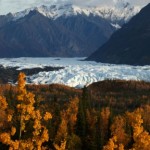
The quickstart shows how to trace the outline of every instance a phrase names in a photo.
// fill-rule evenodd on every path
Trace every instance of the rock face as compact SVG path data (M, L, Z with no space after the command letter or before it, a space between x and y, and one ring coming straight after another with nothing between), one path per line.
M13 20L14 17L13 16L10 12L9 14L5 15L1 15L0 18L0 27L4 26L5 24Z
M123 24L135 14L139 10L135 10L127 5L126 4L124 8L125 12L121 11L121 17L117 16L119 10L113 9L92 8L82 9L78 7L70 5L56 6L58 5L53 5L48 7L44 6L39 7L25 10L25 11L12 14L11 13L5 16L0 16L0 57L46 57L50 56L61 57L71 57L88 56L96 50L100 46L104 44L110 37L114 31ZM133 12L129 15L127 10Z
M147 6L140 11L140 13L135 16L126 24L119 30L113 34L109 40L88 58L88 60L93 60L99 62L107 63L120 64L140 65L150 65L150 16L149 18L150 10L150 4L147 5Z

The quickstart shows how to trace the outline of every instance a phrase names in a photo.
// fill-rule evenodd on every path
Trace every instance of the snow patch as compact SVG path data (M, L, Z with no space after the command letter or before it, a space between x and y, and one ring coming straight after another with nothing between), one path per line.
M122 27L118 24L112 24L111 22L111 25L117 29L120 29Z

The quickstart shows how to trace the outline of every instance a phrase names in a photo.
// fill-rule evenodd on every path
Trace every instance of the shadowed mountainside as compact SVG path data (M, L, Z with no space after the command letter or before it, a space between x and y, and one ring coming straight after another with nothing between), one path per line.
M54 20L44 16L37 11L33 9L29 14L22 18L16 20L10 21L6 21L9 20L8 14L4 20L4 16L0 16L0 57L45 57L52 56L69 57L82 56L86 56L90 55L93 51L95 49L106 42L114 31L117 29L111 25L108 21L100 17L95 16L91 15L89 16L78 14L80 15L66 17L62 16Z
M112 35L108 42L107 42L89 57L87 60L93 60L99 62L107 63L120 64L140 65L150 65L150 41L149 43L150 35L150 16L149 18L150 10L150 4L143 8L140 12L140 13L135 16L126 24L119 30Z

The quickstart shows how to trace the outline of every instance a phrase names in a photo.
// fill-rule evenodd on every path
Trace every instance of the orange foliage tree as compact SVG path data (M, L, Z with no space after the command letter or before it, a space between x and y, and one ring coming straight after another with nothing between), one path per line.
M54 146L56 150L65 150L67 146L67 149L73 149L74 145L71 140L69 142L68 139L74 139L74 144L76 140L77 142L78 140L78 139L76 135L74 135L75 125L77 120L78 106L79 100L76 96L74 99L70 100L69 104L68 105L66 110L62 110L60 114L61 118L61 121L58 129L57 132L55 139ZM70 148L71 147L73 148Z
M41 150L42 148L42 143L43 143L49 140L48 130L47 129L42 123L42 122L47 121L52 118L52 117L51 113L47 112L42 116L40 110L36 109L35 109L34 105L35 103L34 94L31 93L26 90L25 86L26 82L25 79L25 75L24 73L20 73L18 77L18 93L16 105L14 111L10 111L6 100L4 97L0 97L0 109L4 110L7 116L7 122L10 126L9 131L0 131L0 140L3 144L8 145L10 150L32 150L36 149L37 150Z
M110 108L108 107L104 108L102 108L102 110L100 114L101 116L101 124L100 128L101 132L100 135L101 133L101 145L103 146L106 140L107 142L108 138L108 134L109 126L110 112Z
M124 150L124 145L122 144L117 144L117 137L116 136L112 136L114 137L110 138L107 144L107 146L106 144L103 148L103 150Z
M113 121L113 125L112 123L110 130L111 128L111 134L112 136L116 136L117 140L117 143L120 144L127 145L129 141L129 137L128 136L126 132L125 134L125 131L126 121L124 117L119 115L120 116L116 116Z
M133 129L133 137L134 141L133 146L131 149L132 150L149 150L150 148L150 134L146 131L144 129L142 125L143 121L142 116L141 114L143 110L141 109L137 109L137 110L131 113L129 112L127 112L127 117L128 115L129 120L131 123L131 125Z

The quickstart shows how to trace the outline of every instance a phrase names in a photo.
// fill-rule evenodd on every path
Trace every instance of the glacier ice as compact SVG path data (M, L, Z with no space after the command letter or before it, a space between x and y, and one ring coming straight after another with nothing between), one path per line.
M42 68L46 66L59 67L64 67L66 68L56 71L45 72L40 72L31 76L26 77L31 83L36 84L47 84L56 83L68 85L68 86L80 88L84 86L84 85L88 85L94 82L101 81L107 79L121 79L125 80L150 81L150 66L141 66L119 65L115 65L109 64L97 63L93 61L80 61L84 59L85 58L13 58L9 59L3 58L4 59L0 59L0 64L4 66L5 67L18 67L18 71L27 68L35 68L40 67Z

